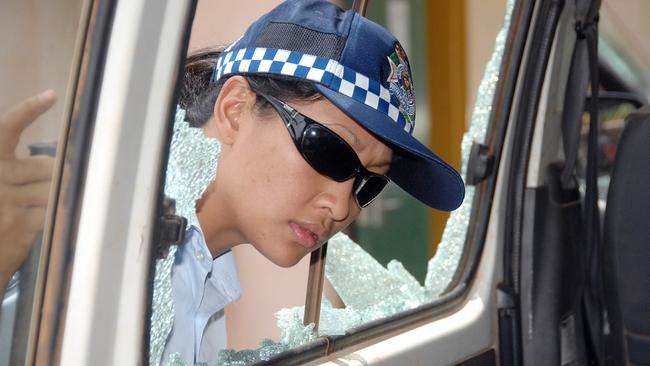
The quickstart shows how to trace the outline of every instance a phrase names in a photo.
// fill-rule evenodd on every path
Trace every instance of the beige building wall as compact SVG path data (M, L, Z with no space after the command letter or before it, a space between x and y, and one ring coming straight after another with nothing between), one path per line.
M280 3L282 0L266 0L262 1L250 0L240 0L236 1L220 0L200 0L198 3L190 41L189 51L217 45L227 45L241 36L248 25L257 19L260 15L269 11Z
M614 34L617 41L623 42L626 49L639 57L639 61L644 64L646 68L650 68L650 42L647 41L650 34L650 1L644 0L603 0L602 5L601 27L608 27L609 34Z
M467 94L466 107L466 126L469 126L474 104L476 100L478 87L483 77L486 65L492 54L497 34L502 29L503 24L506 0L465 0L466 26L466 66L467 70L466 79Z
M34 142L45 142L56 141L63 116L63 109L69 76L72 69L72 61L80 17L82 0L39 1L35 0L3 0L0 4L0 114L5 113L8 109L26 98L44 90L53 89L57 94L58 100L54 107L26 130L21 139L19 154L24 157L28 152L26 146Z

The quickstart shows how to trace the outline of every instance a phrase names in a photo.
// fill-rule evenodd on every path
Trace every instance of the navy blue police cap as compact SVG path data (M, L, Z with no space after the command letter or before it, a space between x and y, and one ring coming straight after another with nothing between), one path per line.
M415 99L409 62L403 48L394 36L384 28L350 10L345 11L325 0L290 0L281 4L252 24L242 37L224 50L216 65L213 80L217 81L224 76L236 74L267 74L300 79L313 82L320 93L350 117L392 148L395 156L387 176L405 191L432 208L448 211L456 209L463 201L465 189L463 181L457 171L412 136L415 123Z

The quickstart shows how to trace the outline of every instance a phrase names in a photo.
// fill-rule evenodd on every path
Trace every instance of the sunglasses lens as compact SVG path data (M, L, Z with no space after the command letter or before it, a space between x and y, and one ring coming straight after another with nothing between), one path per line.
M389 180L382 176L377 176L373 175L368 177L365 182L360 188L356 187L355 188L357 202L361 208L367 207L381 192L385 187L388 184ZM361 178L360 177L356 179L360 182ZM358 184L355 183L355 187Z
M303 135L301 145L301 151L306 160L316 171L337 181L341 182L351 178L357 171L360 164L356 155L353 149L339 137L324 127L316 124L311 124L306 130Z
M310 166L319 173L339 182L343 182L356 176L353 188L353 192L360 207L366 207L373 201L389 182L387 177L371 173L363 168L356 153L353 148L335 133L324 126L294 111L293 114L301 116L298 120L289 112L293 109L281 101L269 96L264 96L278 112L287 126L296 146Z

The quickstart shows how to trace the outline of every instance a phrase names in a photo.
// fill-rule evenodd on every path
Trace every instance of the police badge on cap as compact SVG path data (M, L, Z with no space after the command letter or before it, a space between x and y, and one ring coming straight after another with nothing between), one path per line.
M387 56L391 71L387 80L391 94L399 101L400 111L406 120L413 126L415 122L415 98L412 79L408 60L405 51L399 43L395 44L394 52Z

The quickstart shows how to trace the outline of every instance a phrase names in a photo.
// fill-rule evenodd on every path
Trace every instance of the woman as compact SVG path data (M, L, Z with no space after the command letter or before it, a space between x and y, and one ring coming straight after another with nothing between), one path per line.
M459 206L464 196L464 185L457 172L411 136L415 119L415 106L410 69L406 55L396 39L383 28L350 11L345 12L329 2L320 0L286 1L251 25L242 38L220 53L207 51L189 58L180 104L187 112L186 119L195 126L201 126L206 135L219 140L221 151L215 180L209 185L198 204L197 214L200 227L190 229L187 242L177 255L173 274L176 315L172 332L166 346L163 363L176 351L188 362L215 362L218 349L226 346L222 307L240 295L229 249L236 245L248 242L275 264L285 267L292 266L354 220L362 208L370 204L391 180L431 208L453 210ZM206 256L214 260L207 265L201 264Z

